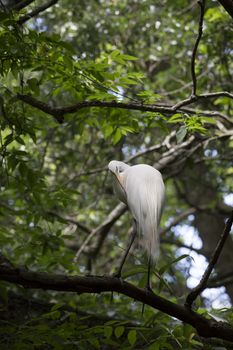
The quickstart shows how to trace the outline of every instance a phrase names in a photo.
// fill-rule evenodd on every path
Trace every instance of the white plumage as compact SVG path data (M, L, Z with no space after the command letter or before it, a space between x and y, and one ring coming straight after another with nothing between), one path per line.
M121 201L128 205L130 211L137 224L137 230L142 236L141 242L149 257L151 257L153 261L158 257L159 249L159 225L164 204L165 193L165 189L162 177L160 172L151 166L144 164L130 166L122 162L113 160L109 163L108 168L114 175L114 186L116 194Z

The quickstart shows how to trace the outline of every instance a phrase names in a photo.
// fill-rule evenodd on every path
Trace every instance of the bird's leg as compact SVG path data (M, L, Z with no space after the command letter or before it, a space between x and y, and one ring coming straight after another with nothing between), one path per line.
M148 262L147 280L146 289L147 292L152 292L152 289L150 284L150 280L151 264L151 257L150 255ZM143 316L145 308L145 304L143 302L142 307L142 316Z
M119 269L118 269L117 273L114 274L115 277L120 278L121 278L121 274L123 266L127 257L131 247L135 239L137 231L136 222L134 219L133 224L133 229L130 240L129 244L123 256L122 257Z
M147 278L147 282L146 287L147 291L152 291L152 289L150 283L150 279L151 265L151 257L150 255L148 262L148 269Z

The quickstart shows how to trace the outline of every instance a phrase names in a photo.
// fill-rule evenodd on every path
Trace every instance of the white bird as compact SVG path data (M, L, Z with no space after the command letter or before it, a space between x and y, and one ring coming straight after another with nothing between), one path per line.
M144 164L130 166L120 161L113 160L109 163L108 167L110 171L114 176L114 186L115 192L119 199L127 205L136 223L136 231L142 236L141 243L148 255L149 259L149 267L150 265L150 260L155 261L159 253L159 225L164 204L165 193L165 189L161 173L151 166ZM132 245L134 238L133 238L127 253Z

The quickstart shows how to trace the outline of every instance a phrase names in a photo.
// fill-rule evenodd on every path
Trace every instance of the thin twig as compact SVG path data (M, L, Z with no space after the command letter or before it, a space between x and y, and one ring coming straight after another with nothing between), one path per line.
M120 203L112 210L103 223L91 232L87 237L81 246L78 250L74 258L74 262L77 262L80 255L93 237L96 235L98 235L102 234L106 232L107 235L107 233L113 225L118 219L127 209L127 207L122 203Z
M228 97L232 99L233 99L233 94L230 93L225 91L221 91L223 92L207 93L206 93L198 95L192 95L188 98L184 100L179 102L173 106L173 110L176 111L182 107L185 106L189 105L195 102L199 101L203 99L215 98L222 97Z
M175 218L168 226L160 230L159 234L162 235L163 235L171 230L171 228L177 225L186 218L190 215L194 214L197 210L195 208L191 207L181 213L177 216Z
M45 212L45 213L56 218L62 222L67 223L69 223L77 226L77 228L81 229L83 232L90 233L90 229L88 227L81 223L76 220L70 218L64 217L55 212L51 211L50 211Z
M191 72L193 85L192 90L192 96L196 96L197 82L195 70L195 65L197 49L202 36L203 30L204 8L205 10L205 0L198 1L198 3L200 7L200 14L199 25L198 34L193 50L191 60Z
M162 96L168 96L176 94L176 96L178 92L182 92L186 89L193 85L193 83L194 82L190 81L187 83L182 82L183 85L180 87L169 91L161 92L159 90L158 94ZM197 79L202 78L202 77L207 75L210 70L210 68L208 68L197 76ZM172 77L170 78L176 81L177 79L174 77Z
M226 240L230 233L233 220L233 210L230 217L227 221L223 232L220 237L219 241L214 252L204 273L199 284L189 293L186 299L185 306L191 309L193 303L198 296L207 286L208 281L209 277L215 266L218 260Z
M167 238L161 238L160 242L162 243L160 244L166 244L170 245L175 246L178 248L184 248L190 251L193 251L197 253L198 254L205 255L205 251L202 249L195 248L191 245L186 245L188 244L183 243L180 241Z

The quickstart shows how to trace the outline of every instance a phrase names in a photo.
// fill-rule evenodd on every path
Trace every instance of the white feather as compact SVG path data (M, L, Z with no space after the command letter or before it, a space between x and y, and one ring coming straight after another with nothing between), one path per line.
M131 212L137 224L137 230L142 236L141 242L148 255L154 260L158 257L159 251L159 225L164 204L165 190L162 177L159 171L149 165L141 164L130 167L123 163L122 162L112 161L109 169L116 174L116 181L115 185L117 189L116 192L120 200L125 202L125 197L122 199L123 189L126 194L126 201ZM121 173L117 172L121 166Z

